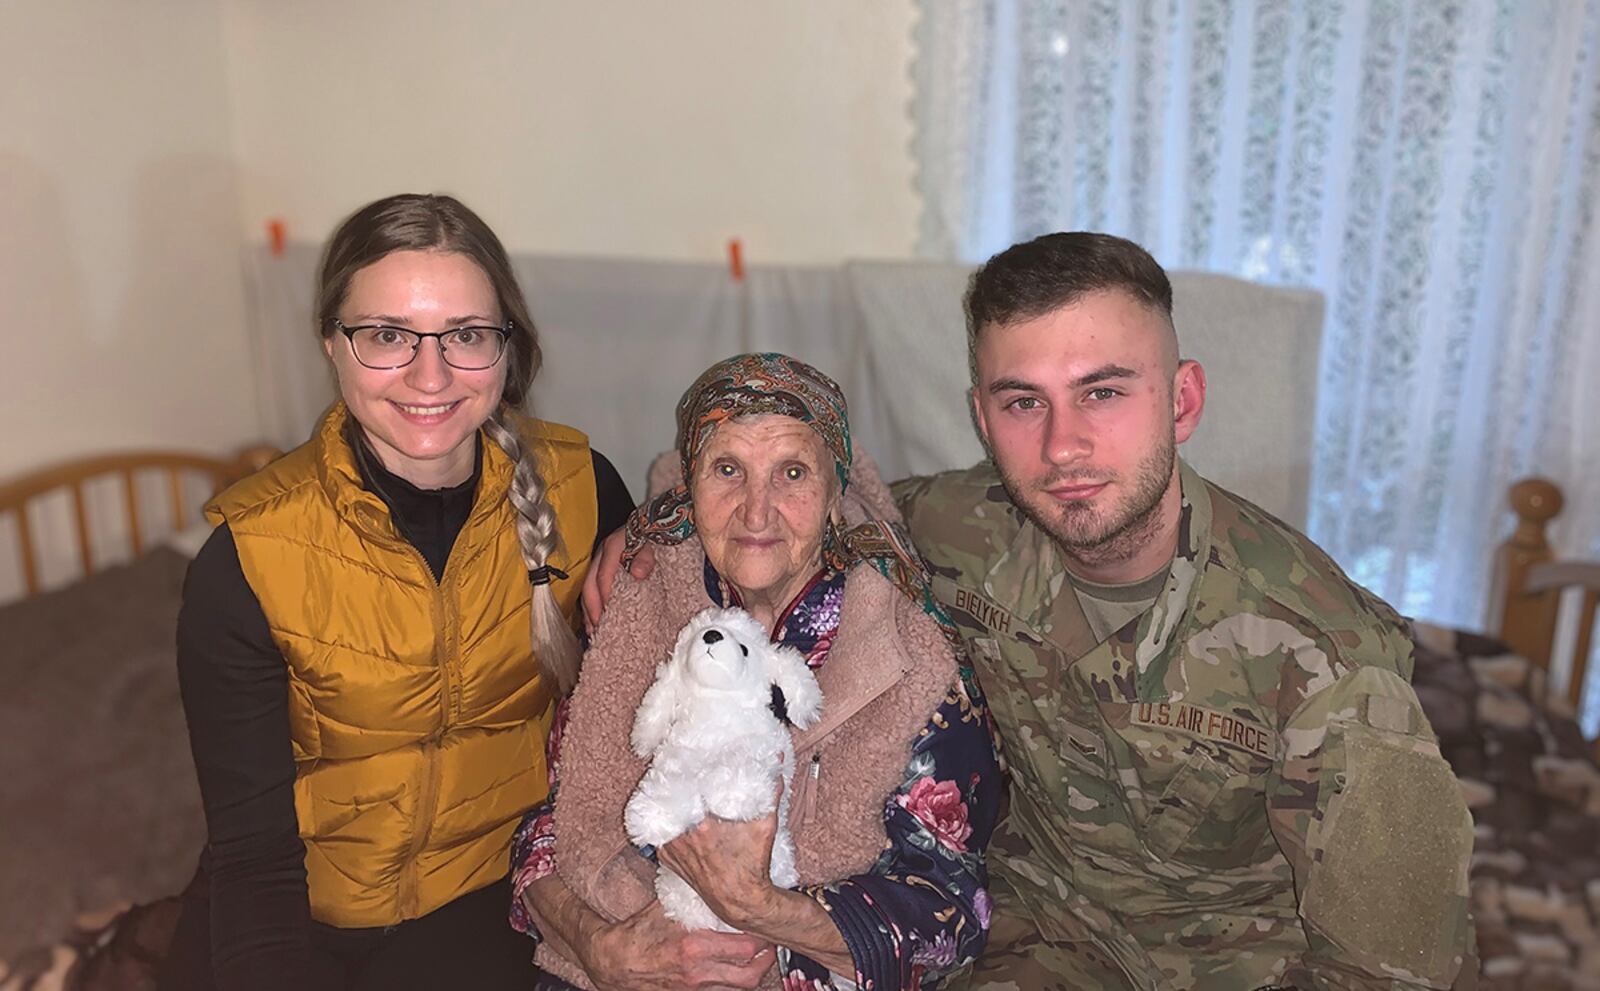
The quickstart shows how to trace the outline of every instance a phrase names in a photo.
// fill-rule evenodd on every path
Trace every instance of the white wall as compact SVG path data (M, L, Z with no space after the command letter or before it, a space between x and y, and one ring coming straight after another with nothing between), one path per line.
M846 258L910 257L919 214L909 153L913 0L688 0L664 4L639 0L340 0L0 0L0 322L7 346L0 368L0 481L59 460L95 452L159 446L224 452L262 436L273 422L256 387L241 247L262 240L265 219L283 217L295 241L319 244L341 217L367 200L399 190L451 191L479 210L515 252L619 255L678 260L722 260L728 237L742 237L749 264L834 264ZM50 539L56 524L42 525L47 582L57 579ZM0 561L16 534L0 522Z
M244 166L239 215L247 237L259 240L266 217L283 216L294 239L319 242L353 208L380 195L404 191L451 191L481 213L513 251L627 255L674 259L721 259L729 236L741 236L749 263L832 263L847 257L908 257L914 245L917 217L910 151L912 0L699 0L658 4L641 0L478 0L448 4L425 0L223 0L236 152Z
M0 376L0 416L10 428L0 448L0 478L86 452L155 445L227 451L261 430L249 367L239 244L260 238L266 217L284 217L294 239L319 243L341 216L368 199L406 188L456 192L489 220L513 251L720 260L729 236L742 237L750 264L830 264L849 257L909 257L917 231L908 112L914 11L911 0L696 0L677 4L620 0L484 0L447 4L424 0L0 0L0 319L8 345Z
M255 434L257 413L245 350L243 289L238 261L237 195L216 0L0 0L0 323L5 344L0 364L0 479L78 454L144 446L174 446L225 452Z

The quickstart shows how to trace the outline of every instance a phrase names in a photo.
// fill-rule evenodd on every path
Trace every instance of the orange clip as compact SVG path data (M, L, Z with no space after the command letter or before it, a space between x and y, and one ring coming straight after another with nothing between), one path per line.
M266 225L270 250L274 257L282 257L285 251L286 243L286 224L281 218L270 218Z
M731 238L728 242L727 249L730 274L734 281L744 281L744 266L742 256L742 245L739 238Z

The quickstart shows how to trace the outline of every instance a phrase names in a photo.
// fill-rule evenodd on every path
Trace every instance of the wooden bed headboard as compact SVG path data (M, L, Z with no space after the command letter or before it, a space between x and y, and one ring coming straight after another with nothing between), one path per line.
M73 520L73 544L84 576L96 571L94 532L86 486L103 478L120 479L126 532L135 556L145 548L147 513L142 513L138 479L152 472L165 476L169 519L175 529L196 517L199 507L186 497L186 479L198 475L207 480L212 493L264 466L280 453L275 447L250 446L229 460L192 453L165 451L126 452L79 459L42 469L0 486L0 520L14 519L17 553L25 596L35 596L41 589L39 554L31 520L36 504L64 493L70 494Z
M1571 658L1567 697L1574 710L1581 705L1597 610L1600 605L1600 561L1557 561L1548 540L1545 527L1560 513L1565 501L1558 485L1544 478L1523 479L1510 488L1509 499L1519 521L1513 534L1499 547L1494 564L1491 606L1499 611L1496 623L1499 638L1510 648L1547 672L1551 668L1563 593L1570 589L1582 590L1575 647Z

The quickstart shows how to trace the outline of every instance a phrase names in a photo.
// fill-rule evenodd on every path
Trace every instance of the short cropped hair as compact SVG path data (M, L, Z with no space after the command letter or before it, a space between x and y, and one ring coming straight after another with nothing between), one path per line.
M1172 324L1172 288L1165 271L1148 252L1132 241L1106 234L1090 232L1063 232L1044 235L1010 247L992 257L973 274L964 298L970 367L976 383L976 344L983 329L1032 319L1072 304L1084 296L1106 290L1121 290L1163 317L1169 328Z

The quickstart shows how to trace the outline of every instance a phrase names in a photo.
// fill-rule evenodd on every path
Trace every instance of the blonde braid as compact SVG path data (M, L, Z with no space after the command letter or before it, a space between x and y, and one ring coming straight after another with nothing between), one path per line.
M560 543L554 510L546 498L546 486L531 454L525 450L515 431L506 423L504 406L483 423L485 432L514 462L514 471L508 497L516 513L516 532L524 561L530 572L545 566ZM555 598L550 583L533 584L531 592L531 641L536 655L544 670L564 695L576 682L581 651L577 638Z

